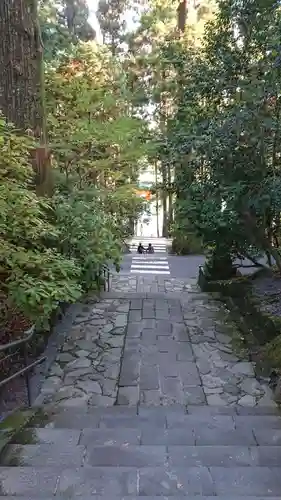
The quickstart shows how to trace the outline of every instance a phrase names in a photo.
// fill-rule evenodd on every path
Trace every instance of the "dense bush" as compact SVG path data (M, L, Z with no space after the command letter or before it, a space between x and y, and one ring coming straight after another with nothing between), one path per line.
M81 293L81 288L79 280L80 269L75 260L62 255L54 248L48 248L46 242L59 236L58 230L50 221L50 215L52 207L49 201L38 197L33 188L33 182L34 174L30 165L30 153L35 145L31 139L17 134L13 127L6 125L2 118L0 124L0 262L1 290L16 307L32 320L47 318L60 301L75 301Z
M184 232L180 231L175 233L172 242L172 253L179 255L185 255L200 254L204 253L204 249L200 237L196 234L194 230L192 231Z

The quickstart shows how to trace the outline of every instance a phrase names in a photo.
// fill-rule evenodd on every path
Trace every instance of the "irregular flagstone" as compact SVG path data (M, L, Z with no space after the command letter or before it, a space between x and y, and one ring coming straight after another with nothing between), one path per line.
M78 404L78 399L87 400L89 405L134 405L139 402L149 405L192 404L196 405L229 406L235 404L246 407L265 404L271 397L266 388L255 379L254 367L249 361L241 359L232 351L231 338L235 326L229 323L228 314L223 306L198 290L195 281L153 276L120 276L113 277L112 290L117 297L103 299L95 304L89 300L82 312L76 319L61 352L58 356L42 389L50 401L51 395L66 387L70 399L75 399L73 405ZM140 298L122 299L122 293L137 292ZM148 299L145 293L157 294ZM167 299L158 294L168 293Z
M86 405L111 406L115 404L117 396L121 359L127 327L129 307L128 301L120 299L106 299L99 302L87 305L75 320L73 326L69 332L61 351L57 356L56 361L51 367L48 375L43 385L41 393L46 402L56 401L65 407L82 407Z

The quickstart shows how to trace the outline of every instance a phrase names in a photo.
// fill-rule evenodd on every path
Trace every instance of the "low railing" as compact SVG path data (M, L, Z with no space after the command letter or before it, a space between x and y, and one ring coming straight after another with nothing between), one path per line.
M42 363L46 358L46 356L44 356L31 363L28 362L28 345L32 338L35 333L35 326L32 326L26 333L25 337L3 345L0 345L0 355L7 352L12 351L1 359L0 357L0 364L1 364L17 355L22 354L24 367L12 374L8 376L0 381L0 389L7 384L16 378L24 375L25 379L26 387L27 391L28 405L31 406L32 402L31 390L30 375L30 371L36 366Z
M110 289L110 271L108 267L109 266L104 265L102 268L101 276L103 280L103 285L104 291L109 291Z

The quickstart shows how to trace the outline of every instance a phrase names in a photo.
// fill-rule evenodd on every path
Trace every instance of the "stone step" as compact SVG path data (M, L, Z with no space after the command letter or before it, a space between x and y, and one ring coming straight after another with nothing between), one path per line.
M107 497L107 500L155 500L159 499L170 500L180 500L186 497L184 495L166 496L161 495L147 496L113 496ZM235 495L204 496L198 495L195 496L191 495L187 495L189 500L236 500L239 498ZM0 495L0 500L31 500L36 497L11 496L4 496L6 497ZM59 496L38 497L37 494L36 498L41 498L45 500L67 500L72 500L71 497ZM240 499L247 500L263 500L264 496L241 496ZM100 495L93 495L89 496L83 497L83 500L99 500L104 497ZM267 497L273 500L280 500L281 498L280 496Z
M87 439L82 439L83 444L76 445L64 444L32 444L22 445L18 444L8 445L1 457L1 466L37 467L57 467L61 469L68 467L80 467L87 465L94 467L135 467L139 468L164 466L169 465L173 467L184 466L189 467L206 466L231 467L235 466L248 467L281 467L281 446L253 446L249 447L241 445L223 446L151 445L132 444L127 442L112 445L110 441L102 445L97 445L95 440Z
M122 445L171 446L243 446L250 447L257 446L281 447L281 427L275 428L273 422L264 421L260 428L255 422L251 423L242 422L234 428L232 420L214 420L212 425L202 422L191 421L188 425L176 424L167 428L161 420L159 424L141 420L136 418L122 423L117 419L103 420L102 426L94 428L81 428L72 429L46 428L26 429L13 438L12 444L18 444L22 445L29 444L56 444L76 446L78 443L85 446L90 442L93 446L114 445L120 446Z
M141 436L141 443L147 445L242 445L246 446L265 445L281 445L281 420L277 412L270 414L252 414L252 412L237 414L237 410L233 408L216 410L208 406L188 408L188 414L183 406L167 407L156 407L124 408L116 406L114 407L70 411L50 408L38 414L29 425L35 429L60 429L65 432L57 433L55 438L48 435L48 439L59 439L60 441L72 439L76 431L82 431L89 436L90 430L99 429L96 433L92 433L93 437L100 432L111 430L112 439L118 438L118 432L122 430L122 441L126 436L126 429L137 429ZM26 444L38 443L38 437L35 441L26 437Z
M0 467L1 493L2 497L17 496L33 499L53 497L73 500L77 498L93 499L92 495L96 495L106 499L128 497L132 499L139 496L152 497L173 497L190 496L231 497L237 498L254 497L265 498L280 497L281 487L281 477L279 468L257 467L259 466L247 467L236 466L230 467L209 467L199 466L195 467L175 466L134 468L130 467L91 467L87 465L80 468L35 467Z

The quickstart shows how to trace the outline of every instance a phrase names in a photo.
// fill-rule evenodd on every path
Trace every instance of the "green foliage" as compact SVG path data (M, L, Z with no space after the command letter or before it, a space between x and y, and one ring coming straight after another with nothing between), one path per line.
M83 0L39 0L39 19L41 30L42 41L44 46L44 56L45 60L52 61L56 60L71 51L74 46L81 41L85 41L94 40L96 33L88 22L89 10L87 3Z
M173 40L164 47L164 54L177 75L174 93L177 105L167 130L167 153L170 160L175 166L175 185L177 193L176 221L183 234L188 220L205 244L214 248L213 263L219 258L225 260L226 274L230 274L229 263L238 253L251 258L257 253L271 255L281 270L279 247L281 202L280 191L281 144L280 137L280 48L278 43L281 21L281 12L277 3L270 0L255 2L219 1L217 14L207 27L200 51L189 42L188 33L180 40Z
M178 255L183 255L200 254L204 253L204 250L201 239L197 235L194 229L189 227L190 228L186 228L185 232L182 231L182 228L174 229L173 233L172 248L172 252Z
M1 289L13 304L29 318L33 321L46 319L62 300L71 302L77 299L82 291L79 282L79 269L73 259L67 259L54 250L46 247L46 240L58 236L57 228L49 222L50 204L45 200L37 197L32 188L33 173L29 163L29 154L35 145L30 138L18 135L12 126L6 125L4 120L0 118L0 180L0 263Z
M58 228L58 245L61 253L78 262L81 269L80 282L84 289L87 290L93 286L93 281L98 278L104 265L112 262L117 266L119 262L121 250L120 245L120 240L115 233L114 223L108 214L102 210L102 205L99 199L99 194L94 188L87 191L75 190L66 198L60 195L56 196L53 201L55 206L56 214L56 225Z

